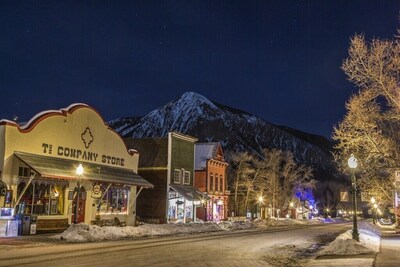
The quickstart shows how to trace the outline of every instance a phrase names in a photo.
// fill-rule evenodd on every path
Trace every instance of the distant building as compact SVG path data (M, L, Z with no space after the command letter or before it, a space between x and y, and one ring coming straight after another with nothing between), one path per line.
M204 202L202 206L197 208L197 217L205 221L218 221L227 219L228 213L228 192L226 189L226 169L228 165L224 158L222 147L220 143L199 143L195 145L195 187L207 194L210 199Z
M166 138L148 138L138 139L126 138L125 140L129 148L137 150L140 156L138 173L154 185L154 189L145 191L140 194L138 199L137 214L141 219L147 222L157 223L174 222L179 221L186 222L193 221L196 217L196 206L200 205L207 197L201 192L193 187L194 183L194 144L197 140L196 138L175 132L170 132Z

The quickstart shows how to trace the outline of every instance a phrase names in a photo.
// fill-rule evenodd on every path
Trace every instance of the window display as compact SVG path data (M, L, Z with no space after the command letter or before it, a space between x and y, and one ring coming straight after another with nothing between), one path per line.
M100 214L126 214L129 201L128 203L128 198L129 192L128 188L122 187L116 188L118 187L113 187L115 188L110 188L106 193L101 203L100 208Z
M64 213L64 190L66 186L66 183L50 183L32 182L28 187L21 199L20 210L17 212L26 214L47 215L60 215ZM18 195L21 194L27 182L23 181L18 185Z

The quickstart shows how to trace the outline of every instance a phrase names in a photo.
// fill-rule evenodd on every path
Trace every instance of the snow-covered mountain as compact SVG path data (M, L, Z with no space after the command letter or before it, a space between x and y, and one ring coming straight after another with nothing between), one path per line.
M108 122L112 127L124 137L142 138L147 137L165 137L169 131L176 131L199 138L199 142L210 141L220 141L226 151L248 151L259 156L264 148L275 148L292 151L299 162L312 165L324 165L331 160L330 149L331 143L326 139L320 136L311 135L291 128L275 125L246 112L216 103L199 94L192 92L186 92L178 99L174 100L159 108L152 111L147 115L141 118L123 118Z

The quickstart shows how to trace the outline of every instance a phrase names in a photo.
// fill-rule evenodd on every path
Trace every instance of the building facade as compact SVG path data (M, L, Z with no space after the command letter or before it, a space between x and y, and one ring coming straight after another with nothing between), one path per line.
M228 217L228 197L229 193L226 188L227 184L226 179L226 169L228 165L224 158L222 147L219 143L197 143L195 146L195 187L208 195L209 200L205 201L202 206L197 208L197 214L199 218L205 221L215 221L226 220Z
M0 180L5 193L0 199L0 205L2 212L0 219L0 228L4 229L4 225L10 223L12 215L19 214L37 215L37 230L59 230L66 227L73 222L82 222L90 224L95 219L112 219L116 217L130 226L135 223L135 202L139 191L143 188L152 188L153 186L137 174L139 155L135 150L128 150L121 137L106 124L100 114L88 105L82 104L74 104L64 109L41 112L23 126L12 121L0 120Z
M139 174L154 185L154 189L144 192L139 196L137 209L137 213L140 218L146 222L161 223L181 221L184 222L194 221L196 217L196 208L207 197L194 188L194 144L198 139L175 132L170 132L166 138L152 138L136 139L126 138L125 141L130 148L137 150L140 154L139 168L138 170Z

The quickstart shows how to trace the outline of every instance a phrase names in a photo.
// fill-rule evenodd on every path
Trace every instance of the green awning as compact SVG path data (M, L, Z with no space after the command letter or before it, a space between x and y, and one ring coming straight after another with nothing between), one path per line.
M172 185L171 183L170 188L171 188L176 192L182 196L184 198L189 201L193 201L197 200L201 201L202 200L206 200L210 198L205 194L197 189L191 186L179 185Z
M76 172L77 167L82 164L84 171L81 177L83 179L87 179L93 181L103 182L126 185L133 185L148 188L153 188L154 186L133 171L128 169L119 168L103 165L67 159L52 157L37 155L21 152L15 152L14 155L42 177L48 178L69 179L78 179Z

